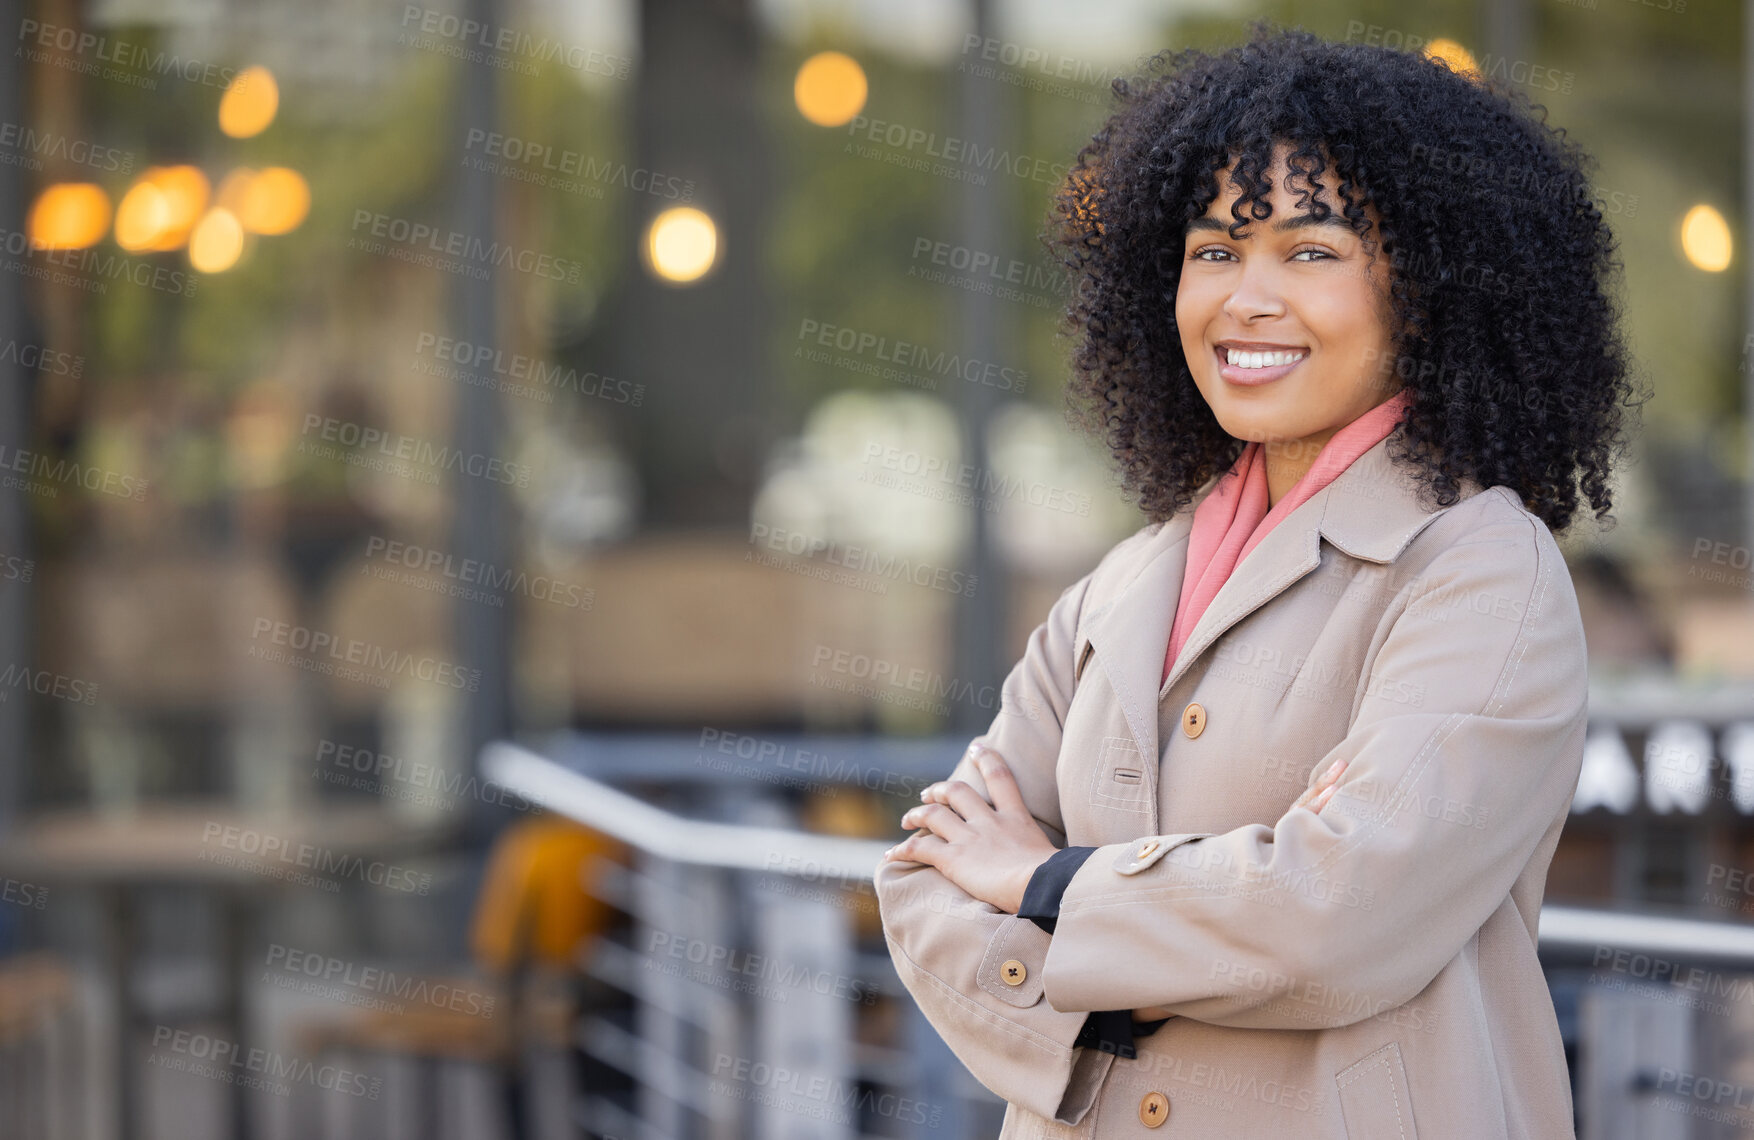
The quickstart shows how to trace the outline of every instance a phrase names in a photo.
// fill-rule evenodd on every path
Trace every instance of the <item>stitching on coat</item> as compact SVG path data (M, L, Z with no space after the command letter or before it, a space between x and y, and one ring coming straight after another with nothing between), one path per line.
M1178 890L1187 892L1188 884L1170 885L1136 891L1117 891L1083 900L1067 900L1062 904L1061 917L1080 911L1108 906L1126 905L1130 899L1173 894ZM1319 873L1380 830L1387 821L1380 818L1367 822L1353 843L1346 845L1337 845L1327 856L1306 867L1285 869L1281 877L1299 873ZM1410 772L1421 773L1430 756L1469 716L1454 713L1434 730L1410 765ZM1183 893L1176 897L1190 899L1245 897L1251 894L1270 893L1277 889L1270 877L1261 883L1258 890L1249 891L1246 884L1219 891L1194 894ZM1397 792L1407 781L1396 784ZM1446 725L1450 727L1447 733L1443 731Z
M969 1011L999 1030L1059 1060L1069 1060L1072 1050L1070 1046L1063 1046L1042 1034L1019 1025L973 1000L940 977L923 967L902 948L897 940L886 931L885 938L897 954L918 974L932 981Z
M1406 1134L1405 1124L1400 1105L1391 1059L1399 1056L1398 1044L1391 1042L1377 1051L1379 1059L1373 1060L1368 1058L1347 1070L1354 1073L1344 1080L1337 1079L1338 1086L1344 1089L1380 1065L1383 1069L1388 1080L1391 1102L1395 1112L1398 1133L1405 1140Z
M1551 565L1546 559L1532 521L1521 515L1533 535L1536 565L1519 627L1496 682L1480 712L1475 714L1452 713L1456 719L1439 741L1435 738L1449 722L1439 724L1428 743L1444 743L1469 719L1475 716L1492 716L1502 707L1511 684L1528 649L1530 621L1539 613L1551 575ZM1391 807L1403 801L1404 795L1423 775L1432 749L1424 747L1385 799L1384 805L1360 832L1358 842L1387 826ZM1317 864L1316 869L1324 869L1342 854L1349 853L1354 845L1334 849L1330 856ZM1498 497L1515 506L1501 490Z
M1436 727L1385 800L1384 807L1362 827L1352 843L1337 845L1326 856L1303 871L1323 871L1387 826L1390 807L1403 799L1405 790L1417 784L1434 753L1469 720L1476 716L1493 714L1502 706L1510 685L1528 648L1530 622L1545 594L1545 588L1551 576L1551 565L1544 559L1537 532L1535 538L1536 570L1525 605L1523 618L1499 675L1499 680L1479 714L1453 713ZM1525 516L1524 520L1533 534L1533 523ZM1498 497L1510 502L1502 491Z
M1097 762L1093 767L1089 796L1092 805L1137 814L1148 814L1155 795L1155 783L1132 737L1104 736L1100 743ZM1139 783L1132 785L1121 784L1111 778L1122 758L1115 756L1117 752L1129 753L1138 760Z
M1435 727L1385 801L1385 807L1373 818L1365 820L1351 843L1338 844L1315 863L1299 868L1288 868L1282 873L1320 873L1386 828L1388 808L1400 800L1405 789L1417 783L1434 754L1466 722L1474 716L1487 715L1501 707L1528 648L1530 622L1544 600L1552 569L1535 534L1536 571L1516 638L1500 670L1499 679L1480 714L1452 713ZM1129 900L1171 894L1179 888L1171 886L1140 891L1124 889L1082 900L1066 900L1061 915L1104 906L1126 905ZM1270 878L1256 892L1235 889L1177 896L1186 899L1223 898L1270 892L1275 889ZM1533 522L1525 516L1524 521L1533 533ZM1509 501L1502 491L1498 497Z
M1098 614L1106 614L1113 608L1119 595L1129 588L1158 559L1171 554L1190 540L1191 534L1184 534L1180 539L1134 569L1124 582L1115 583L1108 599L1091 615L1094 620ZM1117 678L1111 680L1111 689L1127 723L1150 723L1149 718L1132 702L1128 700L1123 689L1130 693L1130 687L1123 682L1116 685ZM1083 622L1083 599L1080 599L1079 619L1075 622L1074 638ZM1167 520L1153 525L1152 537L1156 537L1167 524ZM1100 566L1086 577L1093 583ZM1151 716L1156 716L1156 701L1149 711ZM1133 541L1143 530L1123 541ZM1155 696L1161 693L1160 689L1152 691Z
M1245 613L1251 613L1275 599L1291 585L1306 576L1320 564L1320 549L1321 537L1319 527L1314 531L1316 562L1313 566L1297 569L1275 584L1272 590L1262 601L1252 604L1245 602L1234 606L1216 623L1216 627L1227 632L1230 625ZM1217 641L1222 633L1208 640L1195 651L1195 657ZM1182 657L1178 656L1177 661L1171 664L1171 675L1175 675ZM1183 654L1188 653L1188 646L1192 644L1192 630L1188 642L1183 645ZM1188 659L1190 669L1194 659L1191 655Z
M976 980L983 990L1009 1005L1018 1008L1028 1008L1040 1001L1044 992L1038 965L1023 984L1015 987L1006 985L1002 979L993 980L1001 966L992 964L1003 961L1001 957L1010 953L1017 933L1028 934L1017 923L1036 928L1031 920L1008 915L995 930L976 972ZM1026 947L1017 953L1028 953ZM1024 1000L1032 992L1034 996Z

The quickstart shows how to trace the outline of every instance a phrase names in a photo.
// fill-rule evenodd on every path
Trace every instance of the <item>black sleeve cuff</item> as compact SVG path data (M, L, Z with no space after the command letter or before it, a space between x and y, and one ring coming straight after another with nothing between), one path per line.
M1039 866L1031 876L1017 914L1029 919L1050 934L1054 933L1062 895L1077 871L1098 848L1092 846L1070 846L1057 851ZM1136 1059L1135 1040L1153 1034L1168 1018L1147 1022L1134 1021L1130 1010L1090 1011L1074 1043L1075 1047L1092 1048L1127 1059Z
M1166 1017L1148 1022L1132 1021L1131 1031L1135 1039L1151 1035L1171 1018Z
M1042 929L1050 934L1054 932L1062 896L1078 869L1098 848L1094 846L1070 846L1057 851L1039 866L1031 876L1017 914L1032 920Z
M1137 1053L1135 1041L1150 1035L1170 1019L1166 1018L1148 1022L1140 1022L1133 1019L1130 1010L1091 1011L1074 1043L1075 1047L1093 1048L1101 1052L1110 1053L1126 1059L1136 1059Z
M1132 1036L1130 1011L1123 1010L1091 1011L1074 1043L1075 1047L1085 1047L1131 1059L1136 1056Z

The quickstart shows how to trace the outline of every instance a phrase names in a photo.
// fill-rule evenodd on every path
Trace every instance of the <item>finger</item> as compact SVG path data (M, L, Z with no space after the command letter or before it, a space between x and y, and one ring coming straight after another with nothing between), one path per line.
M1338 785L1329 784L1311 803L1310 810L1319 813L1322 809L1331 799Z
M945 805L933 803L912 808L901 818L903 828L925 828L947 839L956 838L967 833L968 823L951 808Z
M922 802L950 803L950 790L952 785L961 784L967 785L967 781L959 778L947 778L930 784L921 791L920 798Z
M1014 813L1027 813L1027 807L1015 779L1008 765L996 750L985 748L976 756L976 764L992 796L993 807L997 810Z
M928 832L909 837L888 850L884 857L886 861L910 861L933 866L943 870L941 863L944 855L949 849L949 844L940 837Z
M984 780L976 761L986 746L980 737L970 743L946 780L960 779L973 785L980 789L984 784Z
M960 818L966 821L983 812L990 813L993 809L981 792L963 780L946 781L942 802L956 812Z
M1304 792L1299 798L1295 806L1306 806L1325 789L1336 784L1346 765L1346 758L1339 758L1329 765L1316 780Z
M931 828L924 809L933 808L955 814L954 809L940 801L931 801L909 809L901 817L900 824L905 829ZM961 819L961 815L957 815L957 819Z
M1317 780L1302 792L1293 803L1292 809L1305 808L1316 810L1313 805L1316 798L1335 784L1338 777L1338 765L1330 765Z

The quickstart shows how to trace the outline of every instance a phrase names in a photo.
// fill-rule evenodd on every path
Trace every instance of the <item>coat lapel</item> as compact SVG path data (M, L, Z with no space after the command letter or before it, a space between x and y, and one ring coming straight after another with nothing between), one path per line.
M1195 626L1166 682L1159 684L1173 616L1181 592L1194 509L1215 482L1191 505L1165 522L1144 551L1145 565L1113 598L1086 618L1085 630L1143 756L1157 756L1160 696L1225 632L1320 565L1322 538L1350 556L1378 563L1392 562L1420 529L1442 511L1427 511L1417 500L1417 485L1387 455L1387 438L1370 448L1329 484L1281 521L1233 572ZM1462 498L1480 490L1476 483L1463 482Z
M1236 567L1190 632L1162 690L1167 691L1213 641L1264 603L1284 591L1320 564L1320 526L1325 498L1333 487L1331 483L1280 521ZM1163 655L1167 649L1167 635L1159 656L1159 674Z
M1143 757L1155 757L1157 747L1158 687L1175 607L1180 595L1192 515L1192 506L1165 521L1149 542L1143 568L1114 597L1087 616L1084 631L1105 674Z

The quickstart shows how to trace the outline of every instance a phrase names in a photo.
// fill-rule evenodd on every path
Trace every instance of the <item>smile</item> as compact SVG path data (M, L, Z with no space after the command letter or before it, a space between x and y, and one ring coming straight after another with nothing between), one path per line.
M1308 349L1292 349L1268 351L1242 350L1215 346L1214 355L1217 360L1221 377L1231 383L1245 385L1263 384L1279 379L1288 374L1308 355Z

